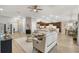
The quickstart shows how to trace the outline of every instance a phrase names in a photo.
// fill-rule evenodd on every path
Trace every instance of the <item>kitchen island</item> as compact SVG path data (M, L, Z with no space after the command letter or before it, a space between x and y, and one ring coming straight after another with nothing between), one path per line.
M38 50L38 51L43 52L45 53L50 51L57 43L58 36L58 32L56 31L45 31L47 32L42 31L42 32L35 33L34 36L35 34L35 39L33 39L33 47Z

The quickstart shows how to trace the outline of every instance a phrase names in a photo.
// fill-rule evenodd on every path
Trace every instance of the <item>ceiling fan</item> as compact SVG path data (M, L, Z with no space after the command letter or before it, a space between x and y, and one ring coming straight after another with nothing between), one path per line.
M28 7L28 8L32 10L30 11L36 12L41 11L39 10L43 10L39 7L41 6L35 5Z

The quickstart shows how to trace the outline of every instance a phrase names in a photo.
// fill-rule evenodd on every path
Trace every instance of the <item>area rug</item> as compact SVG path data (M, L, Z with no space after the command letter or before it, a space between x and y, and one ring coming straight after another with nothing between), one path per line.
M25 52L26 53L32 53L33 51L33 42L29 42L25 41L28 39L26 37L22 37L20 38L14 39L20 46Z

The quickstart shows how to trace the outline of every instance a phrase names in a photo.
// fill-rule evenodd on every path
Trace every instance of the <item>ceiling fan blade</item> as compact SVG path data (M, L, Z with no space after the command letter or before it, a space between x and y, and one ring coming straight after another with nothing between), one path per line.
M29 9L33 9L33 7L28 7Z
M39 6L35 5L34 4L33 9L37 9L38 7Z
M38 12L40 10L44 10L37 7L40 7L38 5L35 5L27 7L32 10L30 11Z
M39 10L44 10L42 9L36 9Z

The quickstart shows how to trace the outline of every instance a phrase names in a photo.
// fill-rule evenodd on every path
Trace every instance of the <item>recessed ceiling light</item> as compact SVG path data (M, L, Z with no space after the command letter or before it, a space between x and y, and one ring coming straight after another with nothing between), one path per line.
M3 8L0 8L0 11L3 11Z

